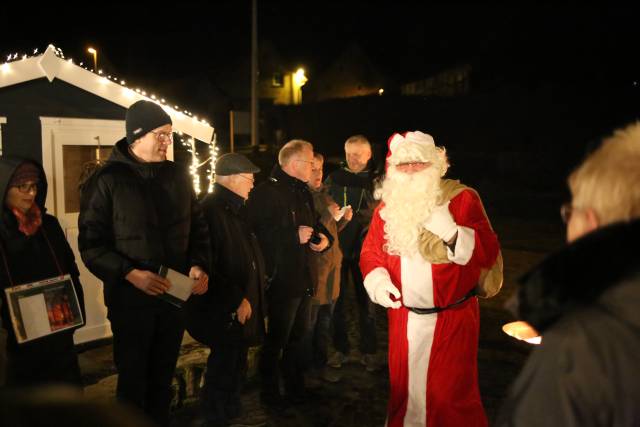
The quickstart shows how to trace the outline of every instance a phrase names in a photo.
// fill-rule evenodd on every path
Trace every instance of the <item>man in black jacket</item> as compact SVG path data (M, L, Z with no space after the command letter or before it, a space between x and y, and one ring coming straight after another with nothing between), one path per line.
M171 284L157 273L162 265L195 278L193 293L206 293L208 278L206 272L210 249L206 224L196 200L187 172L166 159L167 148L172 142L171 118L158 104L139 100L128 109L126 119L127 137L117 142L107 163L88 180L82 192L79 222L79 247L83 261L89 270L104 282L104 295L113 334L114 361L118 372L117 399L141 407L158 425L169 425L170 387L184 331L184 322L181 309L157 297L168 290Z
M262 248L266 263L269 282L267 293L268 309L268 332L263 349L260 368L263 381L262 399L265 404L282 408L284 403L280 395L278 371L279 355L282 349L282 371L285 389L290 401L297 403L305 400L303 339L309 323L311 297L314 293L310 269L310 251L320 252L330 247L329 233L319 221L314 209L313 200L306 183L310 179L313 161L313 146L306 141L292 140L283 146L278 157L279 165L275 166L270 179L257 187L248 202L249 217Z
M245 203L254 184L254 174L261 170L241 154L229 153L218 158L215 166L216 180L213 191L202 202L203 212L209 227L212 248L211 265L212 285L205 295L191 297L187 303L188 322L187 328L193 337L212 348L207 365L205 389L201 398L204 415L208 426L226 425L228 420L240 415L240 393L246 369L248 347L261 344L265 334L264 318L265 314L264 299L265 265L257 239L247 223Z
M638 244L640 237L640 124L636 123L617 132L583 162L569 178L572 199L561 211L567 224L567 238L569 245L546 259L522 279L519 294L519 315L542 335L542 345L534 350L506 398L497 426L634 426L640 424L640 359L640 264L638 260Z
M353 212L353 218L339 233L340 246L343 253L343 260L341 270L341 291L335 305L333 317L334 329L334 346L337 352L328 360L328 365L334 368L340 368L347 361L350 348L345 317L344 294L351 276L354 287L359 316L359 321L361 362L370 373L377 369L375 354L377 349L377 343L375 325L375 304L371 301L366 292L359 266L360 253L376 204L373 195L373 185L374 169L371 164L372 150L368 139L362 135L355 135L347 139L344 146L347 166L330 173L324 184L329 190L329 194L341 207L350 206Z

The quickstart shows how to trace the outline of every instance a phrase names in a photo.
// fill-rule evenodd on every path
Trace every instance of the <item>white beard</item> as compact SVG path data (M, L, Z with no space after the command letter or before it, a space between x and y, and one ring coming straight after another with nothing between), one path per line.
M397 172L394 167L390 166L380 189L380 193L384 206L380 211L381 218L385 221L384 230L387 242L384 249L391 255L408 256L415 255L418 251L418 237L423 229L422 225L432 212L441 194L440 181L440 171L432 166L424 171L411 174Z

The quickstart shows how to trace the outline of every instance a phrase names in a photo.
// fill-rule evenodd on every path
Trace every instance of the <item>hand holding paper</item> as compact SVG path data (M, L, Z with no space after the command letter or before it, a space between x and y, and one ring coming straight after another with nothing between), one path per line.
M149 295L153 296L163 294L171 287L171 283L165 278L150 271L134 269L127 274L125 278L137 288Z
M346 221L350 221L353 217L353 210L351 206L349 205L346 206L341 209L344 210L344 218Z
M339 221L344 217L347 212L351 210L351 206L347 205L335 210L336 211L331 211L331 206L329 209L333 216L335 221ZM350 217L345 219L350 220Z

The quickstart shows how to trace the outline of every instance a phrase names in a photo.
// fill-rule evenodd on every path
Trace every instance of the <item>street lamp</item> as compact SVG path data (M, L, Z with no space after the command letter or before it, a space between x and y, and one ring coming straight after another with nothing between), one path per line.
M305 75L305 71L303 68L299 68L295 73L293 77L294 79L294 83L295 83L297 87L301 87L306 83L308 79Z
M300 104L302 99L302 88L308 80L305 75L305 71L303 68L299 68L292 76L292 81L293 103L296 104Z
M87 50L87 52L93 55L94 68L94 72L96 72L98 71L97 66L97 52L95 48L89 47Z

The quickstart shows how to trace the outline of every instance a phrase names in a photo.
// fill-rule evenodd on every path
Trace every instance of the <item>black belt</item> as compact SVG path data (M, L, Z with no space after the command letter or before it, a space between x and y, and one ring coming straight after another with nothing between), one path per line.
M463 297L457 301L451 304L444 307L420 308L416 307L412 307L404 306L409 310L417 314L423 315L437 313L454 307L462 303L477 294L475 287Z

